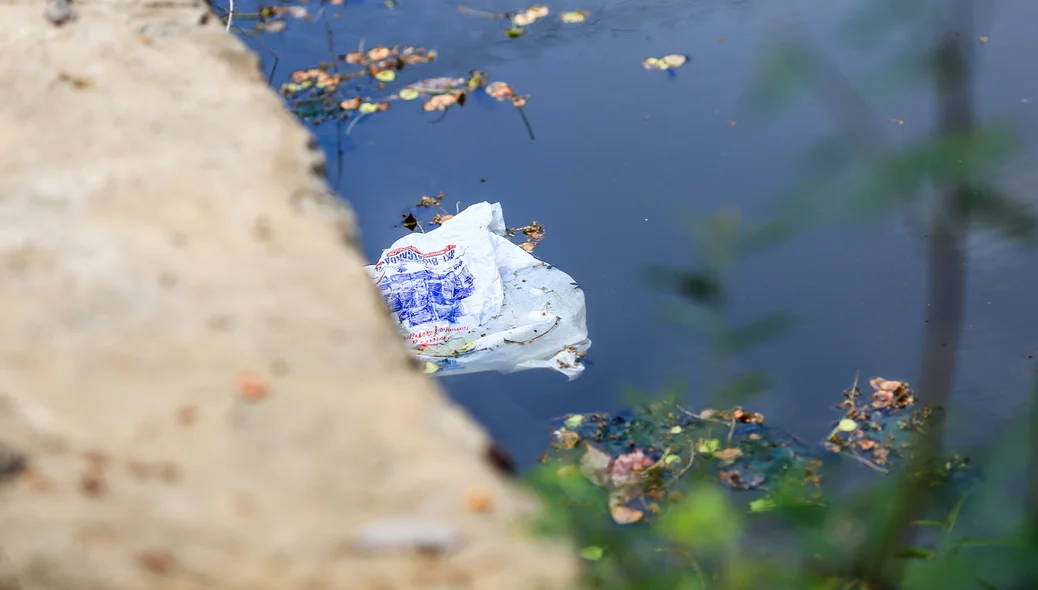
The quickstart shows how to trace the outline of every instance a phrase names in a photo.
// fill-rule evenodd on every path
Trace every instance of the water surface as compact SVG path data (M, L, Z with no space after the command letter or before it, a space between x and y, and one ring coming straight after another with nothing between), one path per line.
M623 384L651 391L677 378L687 383L687 404L705 404L703 336L664 320L661 295L642 276L649 263L691 267L698 263L684 218L705 215L722 206L738 207L748 219L768 214L776 199L798 181L797 156L834 129L818 99L807 96L774 120L766 120L744 106L755 64L777 32L796 22L807 27L822 51L854 78L882 61L883 49L864 50L845 43L839 27L852 2L766 2L750 0L661 1L551 4L553 14L517 40L504 37L502 22L460 14L455 3L402 0L396 9L368 0L335 9L330 43L324 19L292 22L284 32L259 37L280 58L272 81L278 87L292 72L359 46L414 45L438 50L436 62L402 71L403 84L433 76L463 76L470 70L483 70L531 97L526 110L537 139L531 141L516 110L482 95L438 122L415 103L396 103L391 111L362 120L347 138L341 125L322 124L314 130L329 159L329 179L357 211L365 254L372 260L406 230L397 226L401 211L424 194L446 193L448 202L500 201L511 226L538 220L549 232L534 254L570 273L586 292L592 365L573 383L555 373L479 374L443 378L440 383L524 463L542 452L552 418L568 412L618 409ZM826 435L834 417L832 405L858 372L915 381L925 313L922 241L895 218L878 223L844 224L815 230L737 267L737 314L744 319L778 309L790 309L800 320L793 333L748 355L745 364L771 369L778 379L774 392L751 403L769 419L811 440ZM956 432L965 441L1012 417L1025 401L1031 355L1038 351L1038 316L1034 312L1038 282L1038 257L982 235L973 241L965 336L954 404L964 417ZM981 15L976 30L990 41L978 47L977 102L984 118L1013 120L1025 141L1035 135L1038 77L1027 74L1038 57L1038 3L1001 2ZM922 88L874 102L878 117L905 121L886 130L895 142L930 128L933 98ZM1026 197L1038 180L1033 157L1023 155L1005 171L1007 181ZM642 58L684 52L694 58L673 76L641 69ZM566 25L556 19L559 11L579 8L594 12L588 24ZM468 6L498 13L520 7L489 0ZM265 48L255 46L269 72L274 62Z

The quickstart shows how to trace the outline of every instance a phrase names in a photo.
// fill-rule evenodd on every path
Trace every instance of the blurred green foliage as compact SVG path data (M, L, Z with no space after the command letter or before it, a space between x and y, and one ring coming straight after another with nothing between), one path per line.
M767 493L747 503L716 484L716 476L694 469L681 471L680 494L654 518L626 526L615 524L594 470L552 461L531 472L528 479L544 500L546 511L534 526L539 533L569 536L585 566L584 588L616 590L753 590L1038 589L1038 406L1033 416L972 455L981 457L985 476L967 487L949 485L949 475L961 466L962 457L940 454L940 424L915 438L919 454L895 475L850 479L843 489L827 491L823 498L805 502L804 488L812 483L796 470L768 482ZM895 145L887 141L869 107L868 90L857 89L800 33L770 47L751 95L763 113L777 113L797 97L816 92L839 125L836 133L805 154L805 181L784 196L772 218L751 226L742 222L737 211L726 210L704 218L696 226L698 269L651 269L650 280L683 300L671 316L706 333L712 343L705 387L718 407L728 407L769 390L771 379L766 371L735 366L736 359L756 344L782 336L793 324L793 318L781 310L741 324L734 323L728 277L735 264L810 227L839 220L881 219L922 209L929 213L931 226L949 237L932 248L959 248L972 227L994 228L1012 239L1032 240L1038 222L1022 204L996 187L996 169L1018 150L1016 140L1005 125L977 126L971 108L971 0L874 0L861 3L841 36L859 46L882 46L894 55L887 67L864 78L883 92L925 83L938 91L938 122L928 135ZM690 425L673 424L673 415L657 412L661 422L649 433L666 446L660 464L672 453L695 453L668 434L681 435ZM964 270L960 254L945 276L960 282ZM945 328L957 334L960 310L951 309ZM936 363L923 370L954 370ZM924 374L924 382L939 383L940 379ZM959 305L955 296L940 305Z

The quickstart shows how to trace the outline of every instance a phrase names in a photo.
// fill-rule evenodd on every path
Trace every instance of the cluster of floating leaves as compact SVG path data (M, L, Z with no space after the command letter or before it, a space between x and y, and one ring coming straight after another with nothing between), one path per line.
M878 468L886 469L909 445L908 434L921 430L930 414L930 409L916 410L914 394L907 383L878 377L870 380L869 384L873 391L866 400L856 384L843 393L845 399L837 407L846 411L845 415L836 425L824 444L825 448L833 452L849 454L858 460Z
M688 62L688 56L679 54L670 54L661 58L651 57L645 58L642 63L645 70L659 70L663 71L676 69Z
M359 88L347 89L346 82L364 78L375 83L377 91L398 80L399 72L410 66L426 64L437 58L437 51L411 47L389 47L379 46L366 51L352 51L340 58L345 64L359 69L349 72L339 72L337 65L320 64L318 67L292 72L291 81L282 85L281 92L292 101L292 108L303 119L315 124L327 120L354 117L353 124L362 116L388 111L393 101L412 101L423 99L422 109L427 112L443 112L455 105L464 106L468 94L483 87L490 96L502 101L508 100L518 108L525 106L528 97L516 93L506 82L490 82L486 72L472 71L467 77L443 77L423 79L407 85L395 92L379 99L364 95Z
M472 9L465 7L459 7L459 11L468 14L497 19L505 19L509 21L509 27L505 30L505 35L511 38L516 38L525 34L528 26L550 15L550 8L546 5L533 5L525 9L500 13L496 13ZM560 14L560 20L565 23L582 23L591 15L588 11L581 10L565 11Z
M406 67L429 63L437 57L436 51L412 47L389 47L379 46L366 51L354 51L337 58L334 64L319 64L316 68L294 71L291 76L291 81L282 85L281 93L292 101L292 109L305 120L314 124L329 119L346 119L354 110L362 116L389 110L389 100L377 100L360 96L357 91L348 96L345 87L347 82L365 78L375 83L378 89L395 80L398 73ZM339 72L340 62L355 67L353 71Z
M453 213L443 207L444 194L441 190L436 196L423 195L420 200L405 212L401 214L402 220L401 225L411 231L419 230L425 232L421 219L426 218L426 225L433 227L441 225L454 217L461 210L461 201L457 202ZM522 236L526 239L517 245L527 252L533 252L545 235L545 229L536 220L525 226L506 229L506 237ZM430 211L434 213L430 219L426 213Z
M865 403L856 387L845 393L840 407L846 411L822 446L807 445L788 432L764 425L763 415L738 408L727 411L708 409L695 414L670 401L614 414L569 415L554 433L555 441L540 461L561 464L560 472L579 470L586 478L607 491L609 512L616 523L629 524L649 519L683 496L689 470L734 490L756 490L783 477L799 481L802 502L820 502L824 459L835 453L853 458L885 473L894 458L907 453L906 434L923 430L929 411L914 408L915 399L907 383L879 378L870 381L875 391ZM935 480L963 473L967 462L959 456L944 460L932 474ZM752 511L769 510L774 504L766 495L749 503Z

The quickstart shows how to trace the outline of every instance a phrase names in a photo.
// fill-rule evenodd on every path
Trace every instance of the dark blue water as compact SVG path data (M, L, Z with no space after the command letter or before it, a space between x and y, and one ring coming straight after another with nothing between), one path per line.
M391 111L364 119L345 137L342 126L323 124L314 130L329 159L329 179L357 211L366 255L372 260L406 230L396 226L402 211L424 194L446 193L446 202L500 201L511 226L539 220L548 232L535 254L571 274L586 292L592 364L576 382L548 372L464 375L441 379L442 385L524 463L543 451L551 418L570 412L618 409L623 385L652 391L677 378L686 383L688 405L706 404L703 336L664 319L663 297L642 276L649 263L693 268L698 262L686 221L724 206L739 208L748 220L768 214L781 194L803 178L797 166L799 156L834 128L821 102L809 94L771 121L747 107L745 97L757 63L777 34L793 23L805 26L821 50L856 80L881 63L904 32L873 49L855 48L840 25L854 2L659 1L551 4L552 13L519 39L506 39L502 22L458 13L455 3L402 0L395 9L367 0L329 9L334 52L396 44L437 49L439 60L401 72L400 83L483 70L531 97L526 111L536 137L532 142L516 109L481 96L432 125L438 114L422 113L417 103L395 103ZM878 222L827 226L739 265L734 280L740 319L787 308L800 318L793 333L746 356L744 364L773 370L778 387L750 404L769 420L810 440L826 435L836 414L831 408L856 374L915 380L925 316L923 244L898 218ZM1012 417L1025 401L1031 354L1038 354L1038 257L982 235L971 242L968 312L960 373L954 397L959 436L965 441ZM977 102L985 119L1011 120L1026 142L1034 136L1038 119L1038 76L1029 74L1038 58L1038 3L1021 0L990 5L979 16L976 33L990 38L978 47ZM324 19L291 22L284 32L259 37L280 59L273 78L277 87L294 71L330 58ZM924 87L873 99L877 117L905 121L884 129L895 142L918 136L932 125L932 98ZM1038 185L1037 159L1027 151L1005 169L1003 180L1028 199ZM642 58L682 52L694 58L673 76L641 69ZM594 12L587 24L566 25L557 20L558 12L579 8ZM521 7L490 0L468 6L497 13ZM269 71L274 62L267 51L250 40Z

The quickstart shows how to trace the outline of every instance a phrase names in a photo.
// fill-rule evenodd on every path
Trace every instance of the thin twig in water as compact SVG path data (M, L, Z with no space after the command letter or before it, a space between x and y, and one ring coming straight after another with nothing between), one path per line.
M685 558L689 565L696 574L699 580L699 588L703 589L707 589L706 579L701 567L697 559L690 549L681 549L674 547L659 547L654 550L660 552L668 552L675 553Z
M519 112L526 127L529 134L531 140L535 139L531 124L530 124L526 115L523 107L516 107Z
M350 135L354 127L360 120L366 116L366 113L357 113L351 120L345 131L345 135Z
M235 0L229 0L229 5L228 16L225 28L225 32L229 32L232 25L234 15L235 7Z
M443 110L441 115L437 118L433 120L428 121L428 123L438 123L443 121L447 115L447 114L450 109L449 108Z
M323 5L321 11L322 20L326 30L328 49L330 55L334 77L339 80L339 59L335 47L334 34L329 21L329 17ZM342 137L343 137L343 121L341 117L336 121L336 177L335 186L336 190L340 190L343 171L343 159L344 153ZM348 135L356 122L362 114L353 119L347 127L345 134Z
M464 6L458 6L459 12L470 15L496 19L507 19L511 18L516 14L515 12L495 13L492 12L468 8Z
M865 465L880 472L885 473L889 473L889 470L874 463L864 458L848 452L844 451L840 451L840 454L860 462Z
M253 37L252 41L258 44L270 53L274 60L270 73L268 76L268 85L272 85L274 76L279 63L279 56L268 46L257 37Z

